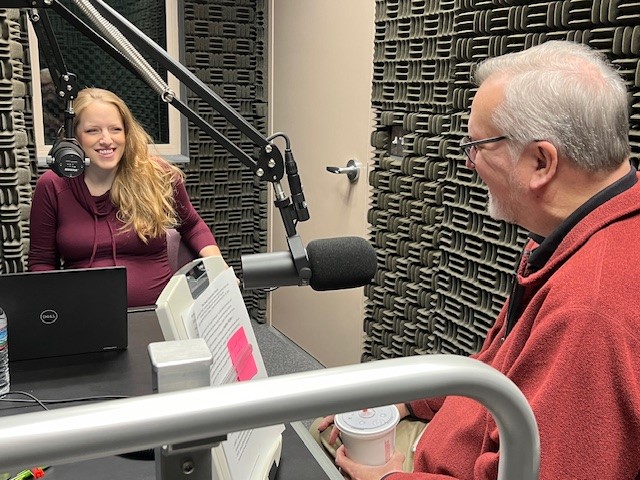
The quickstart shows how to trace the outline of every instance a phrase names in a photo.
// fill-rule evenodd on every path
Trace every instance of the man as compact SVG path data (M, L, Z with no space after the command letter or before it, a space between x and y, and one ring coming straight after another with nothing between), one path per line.
M489 214L494 218L516 223L530 232L511 295L476 358L501 371L519 387L529 401L537 420L541 439L541 480L593 479L640 479L640 315L634 301L640 276L640 182L629 161L627 93L623 81L598 53L576 43L552 41L521 52L491 59L479 65L476 76L479 87L473 101L469 123L469 136L462 141L468 167L476 170L489 189ZM394 480L497 479L500 441L496 424L485 408L468 398L452 397L422 400L399 406L403 414L430 422L416 445L413 473L402 473L403 454L397 451L383 467L369 467L353 463L342 445L336 452L336 464L354 480ZM327 438L331 416L318 425Z

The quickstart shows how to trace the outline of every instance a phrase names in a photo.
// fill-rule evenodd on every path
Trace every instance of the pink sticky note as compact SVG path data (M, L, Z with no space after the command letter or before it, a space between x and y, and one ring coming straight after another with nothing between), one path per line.
M227 343L227 346L232 363L236 373L236 377L238 381L242 381L249 380L255 376L258 371L252 351L252 347L247 338L243 327L240 327L231 337Z

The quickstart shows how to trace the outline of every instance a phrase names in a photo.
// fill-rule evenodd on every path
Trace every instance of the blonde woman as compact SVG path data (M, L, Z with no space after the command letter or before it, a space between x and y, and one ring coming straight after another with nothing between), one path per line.
M185 188L183 174L179 169L149 152L150 137L135 118L123 100L110 91L88 87L81 91L74 103L76 113L74 124L76 137L90 162L81 175L74 178L59 177L52 171L48 171L39 178L34 192L30 222L31 239L28 266L31 271L112 266L119 265L127 268L128 298L129 306L153 305L172 274L167 253L166 229L177 228L187 246L202 256L221 255L213 234L192 206Z

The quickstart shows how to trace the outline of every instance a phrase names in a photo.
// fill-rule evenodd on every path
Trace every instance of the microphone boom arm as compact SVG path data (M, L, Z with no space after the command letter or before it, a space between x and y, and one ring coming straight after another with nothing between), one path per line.
M253 159L222 134L218 132L213 135L215 140L219 141L227 150L253 171L256 176L267 181L274 182L281 180L284 174L284 163L279 149L257 130L243 117L184 66L170 57L167 52L150 39L129 21L108 5L100 0L89 0L91 4L95 7L133 44L155 60L170 72L182 83L245 135L261 150L258 160ZM175 98L162 98L166 103L173 104ZM191 112L180 111L192 121ZM207 134L212 132L206 128ZM185 106L189 110L194 113L190 108Z
M56 93L59 98L65 101L65 106L64 135L69 138L73 137L73 121L74 117L73 102L77 95L78 91L77 76L68 70L56 39L48 16L45 11L40 12L36 9L29 10L29 18L33 26L40 45L45 54L45 60L55 87Z
M279 209L287 236L287 241L302 285L307 285L310 274L308 258L296 229L297 223L308 220L309 216L297 170L289 145L286 151L286 164L278 147L255 128L242 116L183 65L171 58L168 53L102 0L86 0L117 28L125 38L164 67L211 108L222 116L248 138L258 149L257 159L250 155L210 124L204 118L169 91L160 91L157 83L150 80L116 47L57 0L7 0L5 7L27 8L37 15L37 10L51 8L87 38L156 91L165 103L170 104L191 122L206 133L252 171L260 180L272 183L275 195L274 205ZM49 32L45 35L36 30L39 40L46 39L43 45L54 45L59 52L53 56L61 66L57 69L67 71L52 30L49 25ZM281 182L286 170L293 201L286 195ZM71 125L72 121L65 118L65 127ZM44 10L38 16L48 19ZM37 24L30 15L31 23Z

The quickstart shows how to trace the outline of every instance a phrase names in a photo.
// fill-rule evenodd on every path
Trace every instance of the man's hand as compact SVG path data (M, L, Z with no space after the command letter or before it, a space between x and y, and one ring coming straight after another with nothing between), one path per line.
M368 466L356 463L349 459L345 453L345 447L341 445L336 452L336 458L335 463L341 470L343 474L347 474L351 480L379 480L386 474L394 472L402 472L403 463L404 459L404 455L398 451L395 451L391 458L386 464L379 466Z
M335 414L324 417L324 418L318 425L318 432L322 432L330 426L334 425ZM339 434L339 430L334 426L333 427L330 437L329 442L333 446L337 439Z
M335 427L334 422L335 415L330 415L325 417L318 425L318 431L322 432L330 426L334 425L329 439L329 444L334 445L339 435L339 430ZM404 418L409 415L408 409L404 403L399 403L401 404L396 404L400 415L400 419Z

